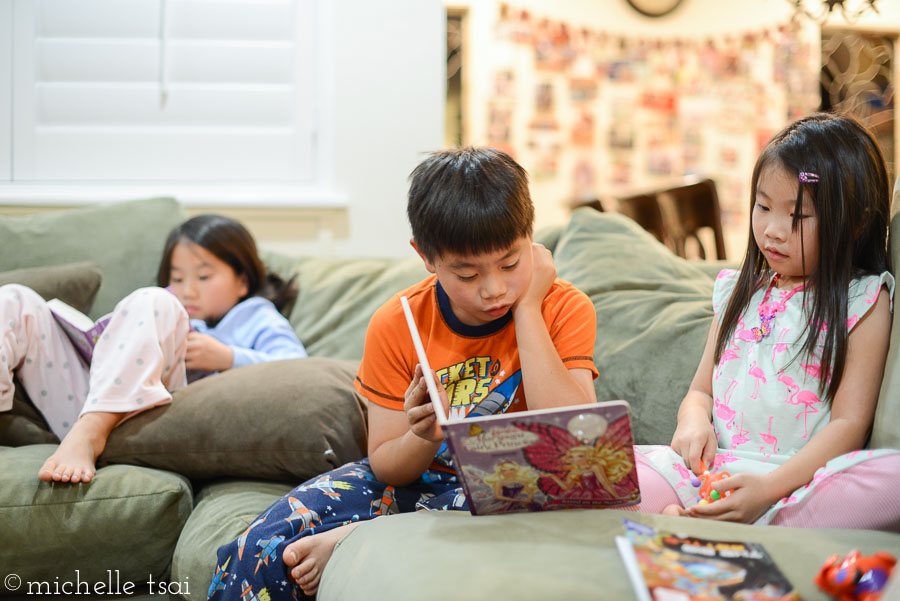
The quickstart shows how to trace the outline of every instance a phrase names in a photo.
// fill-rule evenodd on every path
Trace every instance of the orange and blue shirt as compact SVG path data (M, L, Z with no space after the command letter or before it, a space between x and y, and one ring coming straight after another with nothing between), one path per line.
M398 293L376 311L368 326L363 357L355 383L357 390L370 401L388 409L403 410L404 395L412 379L418 359L398 297L406 295L419 330L428 359L450 401L450 419L464 417L481 405L480 414L527 410L526 392L521 385L522 380L518 346L511 311L497 320L478 326L465 325L452 312L449 298L434 275ZM542 314L552 341L561 359L568 369L582 368L591 370L594 379L599 375L592 359L596 334L596 314L590 299L570 283L558 278L552 285L542 303Z

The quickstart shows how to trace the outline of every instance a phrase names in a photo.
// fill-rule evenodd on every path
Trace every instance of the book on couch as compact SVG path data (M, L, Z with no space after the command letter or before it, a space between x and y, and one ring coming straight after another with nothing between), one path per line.
M47 304L56 320L73 344L79 354L87 364L90 364L95 344L104 330L110 319L110 315L103 316L95 322L86 315L58 298L52 298Z
M440 400L430 366L406 297L400 298L438 423L442 430L473 515L575 508L605 508L632 505L641 501L634 455L630 405L621 400L503 414L471 416L449 421Z
M616 543L639 601L725 601L753 599L764 599L774 601L799 601L799 596L762 545L748 542L712 540L662 531L625 518L625 536L616 536Z

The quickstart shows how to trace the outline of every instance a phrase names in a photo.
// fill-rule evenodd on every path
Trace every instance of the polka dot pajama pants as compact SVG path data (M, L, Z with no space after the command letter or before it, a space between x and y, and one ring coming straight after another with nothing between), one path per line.
M13 374L53 430L62 439L81 414L94 411L131 414L171 400L171 392L187 385L184 357L189 323L187 314L175 296L161 288L142 288L130 294L115 307L108 325L95 346L91 366L85 364L41 297L26 286L13 284L0 287L0 412L11 409L14 390Z

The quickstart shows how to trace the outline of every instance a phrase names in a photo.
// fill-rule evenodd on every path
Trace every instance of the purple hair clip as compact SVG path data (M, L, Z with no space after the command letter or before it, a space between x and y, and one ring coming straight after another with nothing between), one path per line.
M819 183L819 175L815 173L807 172L799 172L799 181L806 183Z

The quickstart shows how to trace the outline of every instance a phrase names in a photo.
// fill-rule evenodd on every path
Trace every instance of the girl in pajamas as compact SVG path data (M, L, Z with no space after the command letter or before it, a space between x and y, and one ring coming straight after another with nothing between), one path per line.
M296 296L294 285L266 272L251 235L241 224L220 215L198 215L177 227L168 235L157 277L158 287L142 288L130 294L117 305L95 347L90 365L85 364L41 297L27 287L14 284L0 287L0 410L11 409L15 377L62 442L37 474L42 481L89 482L95 473L95 464L112 429L121 421L145 409L171 401L171 393L199 377L258 362L305 357L307 353L288 322L278 311Z
M713 293L714 318L700 365L679 410L677 427L670 447L637 447L680 497L664 513L723 520L805 527L844 527L900 531L900 450L864 448L872 426L889 344L894 286L887 246L891 188L882 153L872 135L853 118L822 113L799 120L776 135L758 158L751 183L751 226L747 252L741 270L720 272ZM695 476L702 474L701 460L711 472L726 471L733 475L713 483L712 503L698 498Z

